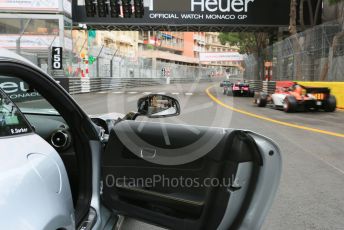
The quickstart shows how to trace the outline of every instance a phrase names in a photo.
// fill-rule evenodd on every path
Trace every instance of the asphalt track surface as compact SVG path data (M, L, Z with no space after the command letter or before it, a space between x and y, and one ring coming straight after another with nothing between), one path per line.
M252 130L273 139L281 148L283 160L283 171L280 185L277 196L262 229L280 230L293 229L344 229L344 111L338 111L334 113L314 112L287 114L281 111L268 108L259 108L253 105L251 98L225 96L217 83L197 83L193 84L157 86L109 91L88 94L76 95L74 97L84 110L90 114L98 114L114 112L124 113L135 110L137 99L149 93L163 93L178 98L181 104L182 111L179 117L162 119L163 122L208 126L225 127ZM156 229L148 225L129 219L124 222L123 229ZM149 120L146 118L139 118L143 120Z

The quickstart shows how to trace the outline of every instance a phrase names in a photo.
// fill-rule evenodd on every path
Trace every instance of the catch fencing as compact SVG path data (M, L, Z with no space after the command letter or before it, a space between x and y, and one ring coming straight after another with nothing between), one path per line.
M93 63L87 62L78 58L74 58L74 62L72 64L72 73L68 79L69 83L69 92L73 94L116 89L149 86L165 84L190 83L193 82L209 82L213 80L211 73L216 71L219 72L217 69L182 65L157 61L154 65L152 59L120 57L115 55L114 51L103 47L101 48L94 48L89 54L95 57L95 61ZM225 74L225 70L223 70L223 75Z
M79 53L63 52L63 70L52 70L51 65L51 59L50 46L47 49L38 51L32 50L20 50L20 54L31 61L35 64L58 80L64 83L64 87L72 94L92 92L115 89L150 86L156 85L167 84L189 83L196 82L210 82L214 79L222 79L225 75L225 68L210 68L195 66L190 66L157 61L153 65L153 60L148 58L131 58L116 55L116 51L103 47L93 47L89 51L89 56L94 56L94 61L92 62L81 59Z
M272 62L272 80L287 80L310 81L344 81L344 33L343 24L336 22L331 22L325 24L319 25L278 42L265 49L260 56L254 55L245 56L244 60L245 64L245 69L244 78L254 80L264 80L266 74L264 68L264 63L268 62Z
M106 77L113 78L165 78L169 77L172 79L184 78L193 79L209 79L212 72L217 72L222 71L224 75L226 70L219 68L208 68L197 66L184 65L172 63L157 61L154 62L151 58L146 58L117 56L115 51L108 48L100 47L96 48L93 48L89 55L95 56L95 61L92 63L88 63L78 58L74 58L73 67L73 72L75 77L85 77L85 75L90 78L102 78Z

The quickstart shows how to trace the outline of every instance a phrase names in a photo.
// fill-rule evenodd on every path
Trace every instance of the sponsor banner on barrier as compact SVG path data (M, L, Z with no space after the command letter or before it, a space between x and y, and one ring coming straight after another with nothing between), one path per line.
M12 101L17 102L28 101L33 100L37 100L42 98L42 96L37 92L33 89L26 83L20 79L13 77L0 77L0 88L2 88L5 93L9 96ZM68 92L69 90L69 79L67 78L59 78L55 80Z
M203 53L203 52L199 54L200 63L201 62L205 62L224 61L243 61L243 55L242 55L237 52L213 52Z

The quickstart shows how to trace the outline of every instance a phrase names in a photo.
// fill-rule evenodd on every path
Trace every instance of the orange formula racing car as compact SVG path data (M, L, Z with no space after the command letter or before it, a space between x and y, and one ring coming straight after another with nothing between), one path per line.
M325 87L306 87L296 83L288 81L282 82L277 82L276 89L273 94L269 94L262 92L256 93L254 97L254 103L261 107L269 106L270 107L283 110L288 113L302 111L315 111L322 110L328 112L334 112L336 109L336 100L335 96L331 95L330 89Z

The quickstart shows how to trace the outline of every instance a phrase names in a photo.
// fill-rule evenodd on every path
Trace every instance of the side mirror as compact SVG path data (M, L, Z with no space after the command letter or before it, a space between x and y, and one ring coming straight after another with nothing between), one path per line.
M174 98L165 95L153 94L152 94L145 97L139 99L137 104L138 108L138 115L141 115L146 116L150 118L160 118L165 117L178 116L180 113L180 106L178 101Z

